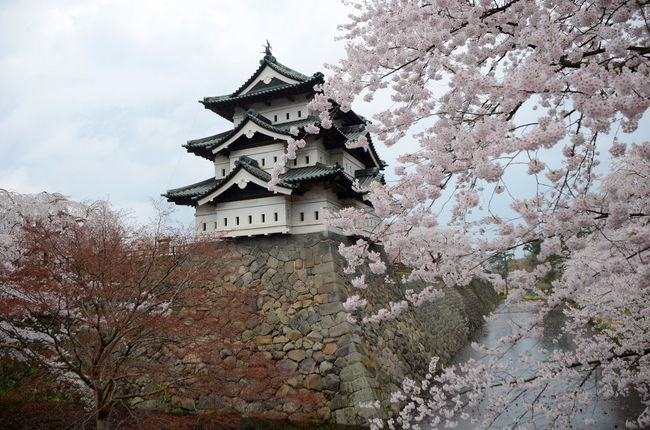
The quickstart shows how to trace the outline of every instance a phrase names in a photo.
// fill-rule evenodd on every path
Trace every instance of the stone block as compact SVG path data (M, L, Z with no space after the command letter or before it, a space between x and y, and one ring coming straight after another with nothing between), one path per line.
M362 377L366 377L367 373L364 365L359 362L351 364L346 366L341 370L340 375L341 380L345 382L352 381L356 379Z
M270 336L259 336L255 338L255 343L258 345L267 345L272 344L273 340L274 339Z
M222 286L227 292L232 292L230 293L237 291L237 287L231 283L223 283Z
M367 388L377 388L378 384L376 380L371 378L361 377L352 381L342 382L340 387L343 392L353 393Z
M313 373L315 368L316 364L315 360L312 358L305 358L305 359L301 361L298 368L300 373L307 374Z
M337 424L343 424L352 425L357 424L356 415L355 409L351 407L340 409L334 411L334 419Z
M286 385L283 385L279 391L278 389L278 395L281 395L280 396L295 392L296 391L291 388L301 388L303 379L302 377L291 377L286 380Z
M333 355L337 350L337 344L332 342L325 345L324 346L322 350L322 352L326 355Z
M285 273L289 274L293 273L294 269L294 262L286 262L284 265L284 269Z
M279 261L286 262L290 259L289 254L285 247L281 247L278 251L276 257Z
M321 304L327 303L329 300L329 295L327 294L318 294L313 297L314 302Z
M265 286L269 285L271 283L270 281L273 276L278 272L270 267L262 276L261 279L262 284Z
M283 407L282 406L283 411L287 413L292 413L299 409L300 403L297 401L293 400L289 400L289 401L284 402Z
M324 338L323 337L318 327L312 327L312 331L308 333L307 338L313 341L320 341Z
M353 332L356 328L350 323L346 321L341 323L334 326L329 329L329 336L333 338L339 337L346 334Z
M264 323L263 323L257 328L256 332L257 331L259 335L263 336L267 335L273 331L273 327L271 325Z
M321 327L325 330L327 330L335 325L336 325L333 317L329 316L324 316L321 320Z
M293 268L294 266L295 270L300 270L304 268L304 261L301 259L296 259L293 263ZM287 263L290 264L291 262Z
M298 326L298 330L304 335L305 335L311 331L311 326L308 321L304 321Z
M315 274L322 274L334 272L336 270L333 262L329 262L327 263L323 263L316 266L312 269L312 273Z
M290 359L299 362L306 358L305 352L304 350L295 349L290 351L289 351L286 356Z
M351 404L355 405L359 405L360 403L364 403L373 402L377 400L377 395L374 390L368 387L360 390L353 393L350 398Z
M286 333L286 337L291 340L294 341L300 338L303 335L297 330L291 330Z
M322 304L318 306L318 310L319 314L324 316L326 315L330 315L338 313L342 311L343 309L342 304L339 302L331 302L333 303L328 303Z
M319 371L321 375L325 375L329 373L330 373L331 369L334 367L332 363L328 361L324 361L319 364Z
M311 307L308 309L309 315L307 321L310 325L314 326L315 324L321 320L321 316L312 308Z
M308 279L307 272L305 269L300 269L302 270L295 270L294 274L296 274L297 275L299 280L305 283L307 282L307 277Z
M314 358L315 361L320 363L321 362L327 359L327 356L321 351L314 351L312 358Z
M295 344L293 342L289 342L285 344L282 349L283 349L284 352L286 352L296 348Z
M298 367L298 363L295 361L286 358L281 360L276 363L276 367L281 375L286 375L295 373Z
M276 344L284 344L288 342L289 340L286 336L280 335L282 336L277 336L273 338L273 343Z
M270 324L276 324L279 320L278 315L277 317L276 311L272 310L270 310L266 315L267 322Z
M304 384L305 388L307 388L313 390L321 390L323 386L322 378L320 375L316 374L311 374L305 378Z

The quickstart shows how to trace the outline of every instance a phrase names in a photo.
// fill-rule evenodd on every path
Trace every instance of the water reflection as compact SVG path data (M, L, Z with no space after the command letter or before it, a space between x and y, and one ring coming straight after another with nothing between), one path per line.
M625 399L607 400L601 399L591 405L589 411L584 411L580 414L573 429L589 428L594 429L610 429L625 428L625 419L639 414L643 409L640 402L635 395ZM543 338L539 340L525 339L514 345L507 353L507 357L515 359L525 352L530 352L535 357L539 357L540 349L552 349L561 348L569 351L573 345L572 341L565 336L560 336L564 315L559 311L546 318ZM523 324L532 314L521 309L501 305L495 312L496 318L485 323L474 335L472 340L483 344L489 347L495 347L499 338L513 334L515 329L508 322L512 321L518 324ZM500 429L512 423L514 419L522 414L527 406L528 402L522 402L511 407L507 414L493 424L493 428ZM483 355L475 351L468 345L457 354L453 360L454 364L463 362L471 358L480 359ZM476 428L472 423L460 421L457 429L468 430ZM582 424L585 418L591 418L597 423L589 427ZM539 428L544 428L549 422L539 422Z

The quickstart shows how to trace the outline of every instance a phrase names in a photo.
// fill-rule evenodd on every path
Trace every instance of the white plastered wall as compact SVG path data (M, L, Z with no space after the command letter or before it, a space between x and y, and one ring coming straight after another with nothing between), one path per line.
M287 216L291 211L291 201L282 195L255 199L218 203L217 207L207 204L198 207L196 212L197 232L223 233L227 236L234 236L259 235L277 233L287 233L290 229L290 223ZM277 221L275 218L277 213Z
M247 200L219 203L215 206L210 204L200 205L196 210L196 228L199 233L221 233L229 237L261 235L281 233L301 234L328 230L341 233L341 229L327 225L326 211L338 208L343 205L334 192L322 185L317 185L301 196L276 196ZM353 200L346 204L355 204ZM239 216L239 224L236 223ZM277 222L275 218L277 213Z
M283 143L274 143L272 144L239 150L232 151L230 155L229 166L230 169L234 168L235 161L239 159L240 156L246 156L257 161L260 168L268 171L272 170L274 163L281 157L284 152L285 144Z
M349 175L353 178L356 170L363 169L366 167L362 162L358 160L348 152L342 149L337 149L329 152L330 163L338 163L344 169L345 173Z
M320 139L308 140L304 148L299 149L296 153L295 163L292 159L287 164L289 168L296 167L314 166L318 162L325 164L329 164L329 157L327 152ZM307 162L307 157L309 157L309 162Z
M229 158L224 156L216 155L214 160L215 174L215 179L220 179L224 177L229 173L231 169L230 160Z
M292 207L293 211L292 216L292 224L291 233L296 234L308 233L328 230L340 233L339 229L327 225L326 210L329 210L340 207L340 202L335 193L321 185L317 185L301 196L296 196L292 197L293 203ZM318 214L318 219L316 219L316 211Z
M307 106L310 101L305 98L304 100L291 102L289 99L281 99L272 101L270 105L263 103L257 103L251 104L248 108L256 111L270 120L272 124L279 124L304 119L309 116L309 110ZM233 122L235 126L241 122L247 111L240 108L236 108L233 117ZM287 114L289 114L289 118L287 120ZM302 98L305 96L296 96Z

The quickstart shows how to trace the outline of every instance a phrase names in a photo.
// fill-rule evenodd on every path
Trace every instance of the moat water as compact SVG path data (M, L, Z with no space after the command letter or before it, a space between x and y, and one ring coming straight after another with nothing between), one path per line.
M573 429L620 429L625 428L625 420L636 416L644 409L637 396L631 396L624 399L599 399L586 410L577 415ZM513 334L514 330L508 321L523 323L533 314L520 309L502 305L495 310L496 318L486 321L482 327L474 333L472 341L484 344L489 347L495 347L501 337ZM535 356L540 349L552 350L559 347L567 350L572 347L572 342L565 337L559 336L564 317L560 311L549 316L545 322L544 334L541 340L524 339L516 344L508 351L507 356L513 359L518 358L522 353L530 351ZM494 423L493 428L500 429L509 426L528 408L528 402L521 402L508 409L508 413L504 415ZM455 356L453 363L461 363L471 358L479 359L483 356L468 345ZM462 430L473 430L476 426L468 422L461 421L456 428ZM540 419L535 428L547 428L550 422ZM585 426L584 419L593 419L595 424ZM472 411L467 411L470 415L482 413L480 409ZM560 341L556 344L552 341L556 338Z

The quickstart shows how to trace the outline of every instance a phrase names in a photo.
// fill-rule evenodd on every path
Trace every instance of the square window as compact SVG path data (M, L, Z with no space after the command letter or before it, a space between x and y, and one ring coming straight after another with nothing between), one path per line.
M252 215L249 215L248 218L248 223L251 224L252 224Z
M265 221L265 214L261 214L261 222L264 223Z
M314 213L314 219L317 220L319 219L319 213L320 212L316 211Z
M205 231L207 230L207 223L203 222L205 223L202 223L202 230Z
M300 215L300 221L304 221L304 212L301 212Z
M278 214L276 211L274 214L274 221L277 222L278 220Z
M276 163L277 161L277 156L273 156L273 162Z
M225 178L226 174L226 170L224 169L223 168L221 172L222 176L224 176Z
M265 158L262 158L261 161L261 165L264 166L265 166Z
M276 115L274 115L274 122L277 122L278 120L278 116Z
M293 165L296 166L297 166L297 159L294 159L293 161Z
M298 110L297 115L300 119L301 116L301 110Z
M286 119L289 120L290 118L290 114L288 111L286 114Z
M223 225L225 226L229 225L227 224L228 220L229 219L225 218L223 220Z
M217 230L217 226L218 228L217 223L215 220L214 225L214 229Z
M308 164L309 164L310 160L310 158L311 157L307 156L305 158L305 163Z
M237 215L235 222L236 220L236 225L239 225L240 224L239 219L239 218Z

